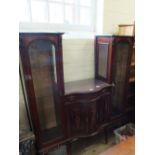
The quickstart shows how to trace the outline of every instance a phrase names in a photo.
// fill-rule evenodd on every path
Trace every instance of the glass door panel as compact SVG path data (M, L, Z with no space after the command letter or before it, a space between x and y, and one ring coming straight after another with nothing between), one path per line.
M46 40L35 40L30 44L28 49L29 53L31 69L33 82L34 92L35 90L35 96L39 118L41 129L43 133L45 139L47 138L51 139L51 136L58 136L57 133L60 135L59 131L60 131L59 111L57 109L56 95L54 92L55 84L57 80L55 61L56 63L55 56L55 50L54 46L50 41Z
M100 76L106 79L107 77L107 67L108 63L107 65L108 61L108 48L109 44L107 43L102 43L104 44L99 44L99 54L98 59L99 57L98 64L98 68L99 72L98 70L99 77Z
M115 114L119 114L123 109L122 108L124 107L122 107L124 100L124 92L125 94L124 90L126 82L127 67L128 65L129 52L130 48L129 43L125 43L119 42L116 45L115 61L115 79L114 77L115 85L115 95L113 97L113 110Z

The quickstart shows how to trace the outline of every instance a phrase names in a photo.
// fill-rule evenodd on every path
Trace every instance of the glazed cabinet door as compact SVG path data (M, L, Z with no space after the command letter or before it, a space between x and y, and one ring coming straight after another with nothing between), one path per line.
M53 140L53 141L62 137L63 137L61 118L62 117L60 109L61 109L61 92L60 83L60 79L58 79L58 62L56 61L61 61L61 59L58 59L58 55L60 55L58 47L58 40L60 36L54 35L32 34L25 35L27 34L20 34L20 49L23 68L25 81L26 83L27 94L29 101L30 110L34 127L35 133L40 143L44 143Z
M111 79L112 75L111 77L111 67L112 51L112 39L110 38L105 38L98 36L96 37L95 54L95 75L97 79L100 79L106 82L110 83L112 82Z
M126 103L127 95L127 89L129 74L129 70L131 58L132 46L132 38L131 38L125 37L127 38L116 38L114 44L114 51L113 70L113 81L115 85L113 94L112 103L112 111L114 116L117 115L119 115L124 112L125 107Z

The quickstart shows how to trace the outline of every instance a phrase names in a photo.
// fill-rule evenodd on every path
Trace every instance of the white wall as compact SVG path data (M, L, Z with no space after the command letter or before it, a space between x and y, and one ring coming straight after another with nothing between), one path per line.
M64 75L64 80L65 82L78 80L83 79L91 78L94 77L94 39L63 39L63 57Z
M93 38L91 39L63 39L63 50L64 70L64 78L65 82L83 79L89 78L93 78L94 76L94 40ZM104 16L103 33L106 34L116 34L118 30L118 25L121 24L132 24L134 20L134 0L104 0Z
M104 0L104 28L103 26L104 31L102 32L112 34L116 34L118 30L118 25L121 24L133 24L135 17L135 4L135 0Z

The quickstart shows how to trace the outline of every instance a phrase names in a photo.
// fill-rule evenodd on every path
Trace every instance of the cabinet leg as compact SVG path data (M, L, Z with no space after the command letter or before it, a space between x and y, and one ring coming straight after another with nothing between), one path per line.
M105 140L105 144L109 143L108 142L108 129L106 127L104 130Z
M71 146L72 145L70 141L68 144L67 142L67 155L72 155Z

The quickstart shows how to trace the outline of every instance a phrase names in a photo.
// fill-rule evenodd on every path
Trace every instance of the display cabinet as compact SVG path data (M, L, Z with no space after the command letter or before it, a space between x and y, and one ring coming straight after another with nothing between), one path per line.
M113 90L112 98L111 115L111 119L114 119L121 116L123 114L124 114L127 108L127 98L128 94L129 82L128 82L131 78L130 74L133 74L131 70L131 65L130 67L131 62L131 58L133 49L134 37L128 36L116 36L112 35L114 36L96 36L96 46L95 44L96 49L95 53L96 69L96 77L97 79L101 79L110 83L114 85ZM103 55L104 52L104 57Z
M23 75L25 82L27 96L37 147L37 151L46 152L52 148L64 144L68 144L74 139L82 137L92 136L100 132L105 130L108 125L113 123L113 121L122 116L128 110L129 97L134 89L134 86L130 79L133 79L134 73L132 70L133 61L131 61L134 38L133 37L115 36L96 36L95 47L95 77L92 78L69 82L64 83L63 70L62 45L62 33L20 33L19 36L20 53L23 72ZM70 155L70 147L67 147L68 155Z
M60 145L67 142L68 143L75 138L91 136L103 130L110 118L109 116L111 100L111 85L105 82L95 78L89 79L85 79L78 81L64 83L63 72L62 46L62 42L61 33L19 33L20 43L20 52L21 60L23 68L23 75L25 82L26 89L28 100L35 136L36 137L37 151L45 153L52 148ZM70 155L70 150L67 144L67 151ZM110 73L108 70L108 76Z
M66 138L65 126L66 122L64 113L63 108L63 101L64 90L62 58L62 46L61 33L20 33L19 36L20 53L23 70L23 75L25 82L28 100L34 131L36 137L36 141L38 150L40 150L53 144L57 143L62 140Z

